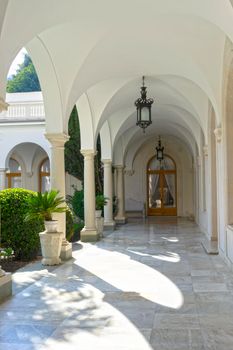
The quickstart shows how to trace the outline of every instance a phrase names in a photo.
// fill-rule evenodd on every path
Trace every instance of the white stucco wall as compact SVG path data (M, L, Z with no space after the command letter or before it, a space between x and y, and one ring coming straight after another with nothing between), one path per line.
M173 158L176 163L177 169L177 212L178 216L190 217L194 215L193 194L193 180L192 157L186 146L179 140L173 137L167 136L163 142L165 149L165 153ZM156 141L147 144L138 152L134 161L133 171L126 169L125 174L125 199L126 211L133 211L142 210L144 202L147 202L147 163L152 156L155 155L155 147Z

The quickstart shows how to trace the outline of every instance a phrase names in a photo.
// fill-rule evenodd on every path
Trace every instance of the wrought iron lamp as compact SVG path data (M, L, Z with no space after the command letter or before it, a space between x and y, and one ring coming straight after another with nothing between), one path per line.
M164 158L164 153L163 155L164 148L161 144L161 139L159 135L158 146L156 148L156 153L157 151L156 157L158 161L159 159L160 163Z
M151 107L154 102L155 101L151 98L147 98L147 92L145 84L145 78L143 75L142 80L141 95L142 96L135 101L135 105L137 109L137 120L136 125L137 125L143 129L143 132L145 132L145 129L152 123L151 118Z

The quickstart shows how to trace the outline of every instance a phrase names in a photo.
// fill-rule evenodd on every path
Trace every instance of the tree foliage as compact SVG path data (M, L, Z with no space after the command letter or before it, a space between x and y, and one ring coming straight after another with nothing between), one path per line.
M41 91L41 89L38 77L35 68L29 55L25 54L23 63L19 65L16 74L14 75L8 80L7 85L7 92L9 93L24 92Z
M83 156L80 151L81 146L80 127L76 106L74 106L70 116L68 127L68 132L70 137L69 141L65 145L65 168L68 173L80 180L83 185L84 177L84 161ZM97 154L95 157L95 173L96 193L103 193L103 174L101 160L101 148L100 137L98 137L97 142Z
M83 157L80 151L81 146L80 133L80 128L77 110L75 105L71 113L68 125L68 131L70 138L68 142L66 142L65 147L65 170L70 174L78 179L83 183L84 177L84 164Z

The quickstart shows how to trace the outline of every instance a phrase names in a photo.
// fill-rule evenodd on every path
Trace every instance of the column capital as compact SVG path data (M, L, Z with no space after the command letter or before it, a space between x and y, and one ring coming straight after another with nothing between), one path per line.
M85 158L94 158L94 157L97 153L95 150L91 149L81 149L80 152L84 157Z
M206 158L208 155L208 145L205 145L203 148L203 153Z
M126 167L123 165L114 165L114 168L120 170L122 170Z
M8 109L9 104L5 102L3 98L0 97L0 113L3 111Z
M107 167L107 165L111 166L112 164L112 160L110 159L102 159L101 161L105 167L105 164Z
M217 127L214 131L214 132L216 139L217 142L220 143L222 139L222 128L221 127Z
M125 169L124 172L125 175L129 176L133 176L135 172L133 169Z
M55 147L64 147L64 144L69 140L69 136L67 134L63 133L45 133L44 135L54 148Z

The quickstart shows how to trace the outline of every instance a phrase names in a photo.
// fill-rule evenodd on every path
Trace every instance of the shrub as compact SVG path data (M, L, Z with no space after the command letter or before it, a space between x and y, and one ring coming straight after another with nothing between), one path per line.
M16 259L29 260L36 257L40 246L39 237L38 233L44 230L44 225L42 220L37 218L30 220L30 222L25 222L25 216L28 210L28 203L30 198L36 194L31 191L23 189L7 189L0 192L1 225L1 236L2 244L8 247L10 246L14 251Z
M75 189L73 196L68 196L68 203L70 206L75 216L76 216L82 221L84 221L84 191Z

